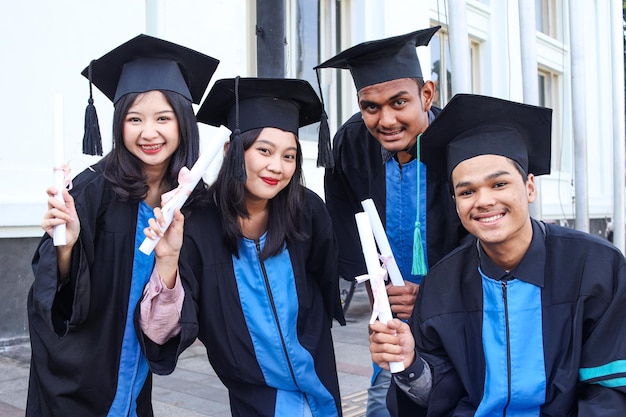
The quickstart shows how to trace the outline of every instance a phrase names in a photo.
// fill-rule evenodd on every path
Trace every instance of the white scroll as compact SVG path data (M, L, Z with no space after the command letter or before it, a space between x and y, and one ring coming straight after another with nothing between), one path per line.
M215 158L223 149L225 143L230 137L231 131L224 126L220 126L215 132L207 144L208 148L204 150L190 171L186 181L173 191L173 196L162 206L162 213L166 224L160 229L165 232L173 220L174 214L176 208L181 208L208 168L211 163ZM141 252L147 255L151 254L161 237L154 238L156 239L145 238L139 248Z
M64 204L63 191L66 186L66 173L64 169L64 139L63 116L63 99L62 95L58 94L55 96L54 107L54 184L57 191L55 198ZM66 223L54 226L53 232L53 240L54 246L62 246L66 245Z
M362 207L368 215L374 236L393 286L405 286L402 276L392 252L389 242L377 209L372 199L366 199L361 202Z
M354 214L356 221L364 257L368 273L368 276L362 276L355 278L361 283L369 278L374 300L373 309L370 324L374 323L377 318L385 324L389 321L393 319L391 308L385 286L385 279L387 275L387 271L381 267L372 229L368 214L364 212ZM404 370L404 366L403 362L389 362L391 373L400 372Z

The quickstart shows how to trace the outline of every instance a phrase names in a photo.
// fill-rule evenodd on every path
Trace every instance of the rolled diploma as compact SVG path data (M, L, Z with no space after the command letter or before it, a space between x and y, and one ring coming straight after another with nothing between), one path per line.
M223 148L224 144L229 138L231 131L224 126L220 126L215 132L212 137L208 142L207 149L205 149L191 169L188 177L189 181L186 182L183 187L176 192L173 197L164 204L162 208L162 214L164 218L165 225L161 227L161 231L165 232L173 220L175 209L183 206L189 195L193 190L204 174L213 160ZM152 239L146 237L138 249L146 255L150 255L161 238L159 237Z
M65 174L62 168L64 163L63 112L63 98L61 94L56 94L54 104L54 152L55 156L54 161L54 184L57 191L55 198L64 204L64 201L62 192L65 187ZM54 246L62 246L66 245L66 223L54 226L53 233L53 240Z
M383 280L384 272L380 265L377 251L368 214L364 212L354 214L356 221L364 257L374 298L374 304L378 311L378 319L385 324L393 318L392 312ZM396 373L405 369L402 362L389 362L391 373Z
M377 209L372 199L366 199L361 202L362 207L368 215L375 239L382 256L386 259L386 268L392 283L395 286L405 286L402 276L392 252L389 242Z

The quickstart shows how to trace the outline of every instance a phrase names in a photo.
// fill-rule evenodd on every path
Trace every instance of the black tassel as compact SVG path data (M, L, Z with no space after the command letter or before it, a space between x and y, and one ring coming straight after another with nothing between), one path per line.
M316 74L322 108L318 139L318 150L317 167L334 168L334 158L331 147L330 132L327 115L325 111L324 99L323 98L319 68L316 68Z
M234 175L235 180L245 185L247 179L245 162L243 142L240 136L239 105L239 82L240 78L238 75L234 81L235 105L235 127L231 140L230 147L233 153Z
M244 152L243 141L240 136L240 129L235 129L232 136L229 152L233 152L233 161L234 171L233 175L235 180L245 185L247 179Z
M327 116L325 111L323 109L320 121L318 144L318 150L317 167L334 168L334 158L331 147L330 136L330 130L328 124Z
M93 104L93 99L90 97L88 101L88 105L85 112L84 137L83 138L83 153L90 155L102 155L103 153L98 118L95 106Z
M88 101L88 105L85 112L84 134L83 141L83 153L90 155L103 155L101 136L100 132L98 119L92 93L92 61L89 66L88 71L89 87L90 95Z

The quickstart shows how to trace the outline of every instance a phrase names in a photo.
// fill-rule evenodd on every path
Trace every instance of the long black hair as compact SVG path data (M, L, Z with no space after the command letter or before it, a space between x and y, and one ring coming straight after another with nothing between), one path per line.
M139 201L147 196L148 188L142 162L124 146L123 130L124 122L129 109L141 93L129 93L119 99L115 106L113 120L113 147L110 153L104 158L105 162L104 177L112 183L116 195L123 201ZM178 93L162 90L157 90L162 92L177 117L179 129L179 146L172 155L164 178L171 190L178 186L178 173L183 166L191 168L199 156L199 131L191 102ZM194 193L206 186L201 180Z
M268 228L264 247L261 253L261 258L266 259L279 253L282 249L284 243L302 237L299 228L298 217L303 208L304 200L304 191L302 169L303 156L299 141L296 137L297 148L296 157L296 167L289 184L268 202L269 214ZM239 242L243 236L238 218L248 218L249 214L245 202L245 184L238 181L233 180L236 169L236 162L231 146L225 156L224 161L216 179L210 190L221 213L224 243L231 253L239 256ZM244 151L250 148L264 128L258 128L241 133L238 139L242 141Z

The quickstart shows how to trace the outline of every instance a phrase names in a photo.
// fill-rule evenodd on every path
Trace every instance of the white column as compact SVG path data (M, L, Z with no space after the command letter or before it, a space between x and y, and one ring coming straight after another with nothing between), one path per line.
M535 21L536 13L534 0L518 0L519 12L519 20L520 28L522 75L523 94L524 102L531 105L538 105L538 70L536 48L536 26ZM537 191L537 198L530 207L530 213L533 218L541 219L542 215L541 192L541 178L535 178L535 184Z
M585 27L584 16L588 11L585 2L581 0L570 0L569 18L570 22L570 51L572 98L572 119L574 152L575 228L582 231L589 232L587 168L586 129L586 102L585 92L589 81L585 79L584 56L584 39L585 31L580 29Z
M613 224L614 229L613 242L624 254L625 248L625 228L624 221L625 199L624 195L625 181L625 125L624 116L625 112L624 101L624 63L623 59L624 49L624 38L622 0L612 0L610 13L611 19L611 45L612 51L611 55L612 81L613 87L612 91L613 129L613 179L614 183L613 192L614 203Z
M469 44L469 39L467 25L467 10L466 0L449 0L449 37L452 83L452 95L459 93L471 93L471 79Z
M164 18L164 7L163 0L145 0L145 16L146 34L152 36L156 37L160 37L163 32Z

